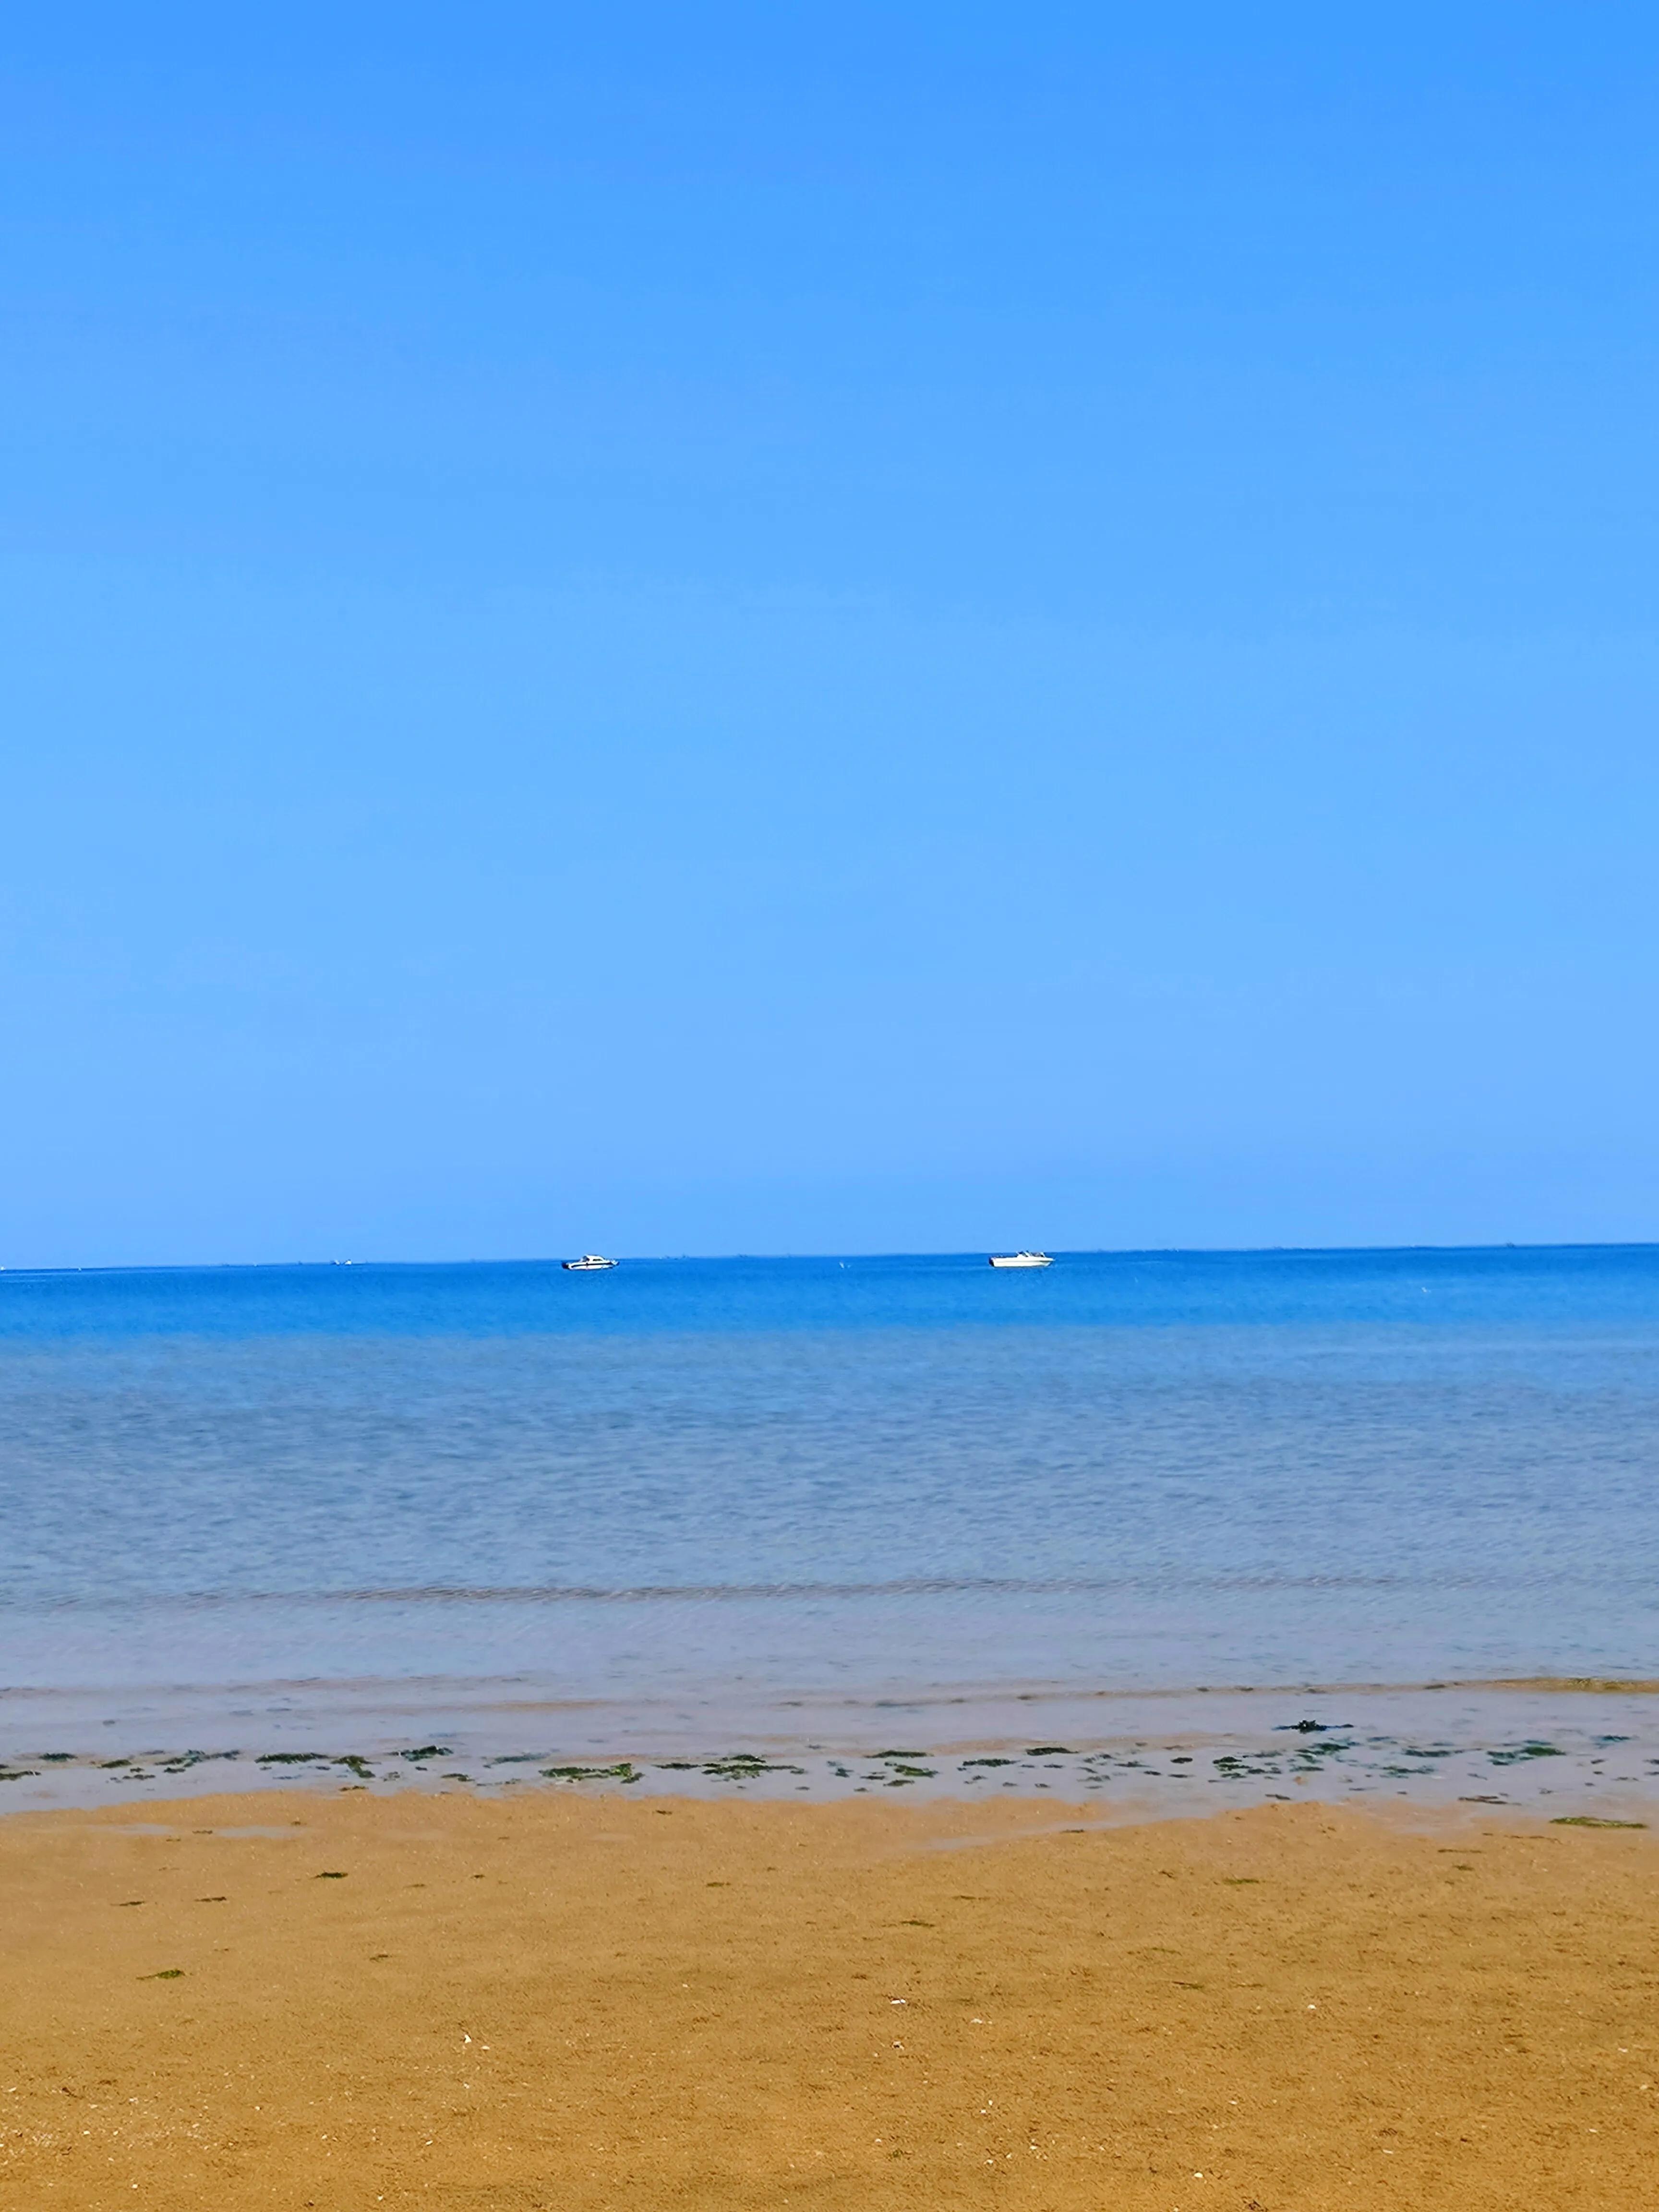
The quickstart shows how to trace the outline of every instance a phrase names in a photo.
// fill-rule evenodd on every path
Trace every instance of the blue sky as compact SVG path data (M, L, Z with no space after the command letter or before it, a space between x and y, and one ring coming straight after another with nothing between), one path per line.
M1658 18L1638 7L821 6L127 9L94 4L11 19L0 42L0 552L6 707L0 801L0 1258L9 1265L550 1253L1649 1238L1659 1237L1656 994Z

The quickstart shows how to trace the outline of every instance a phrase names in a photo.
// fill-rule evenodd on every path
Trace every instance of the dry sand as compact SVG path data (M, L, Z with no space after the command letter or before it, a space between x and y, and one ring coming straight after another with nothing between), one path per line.
M1324 2207L1650 2207L1659 2201L1658 1852L1649 1833L1539 1826L1487 1814L1420 1834L1312 1805L1072 1833L1054 1804L777 1806L528 1794L511 1800L356 1794L208 1800L135 1812L27 1815L0 1823L5 1960L0 1984L0 2199L9 2208L456 2206L577 2212L604 2207L1036 2207L1043 2212L1316 2212Z

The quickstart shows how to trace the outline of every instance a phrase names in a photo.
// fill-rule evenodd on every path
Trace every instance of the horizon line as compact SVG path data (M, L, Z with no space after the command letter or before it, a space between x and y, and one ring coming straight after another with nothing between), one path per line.
M1586 1252L1635 1252L1659 1250L1656 1239L1568 1239L1546 1242L1425 1243L1361 1244L1186 1245L1042 1248L1057 1258L1085 1259L1235 1258ZM186 1272L248 1272L328 1267L420 1268L522 1267L562 1268L564 1255L556 1254L472 1255L465 1259L310 1258L280 1261L191 1261L0 1265L0 1275L26 1276ZM615 1255L619 1262L633 1265L755 1261L880 1261L980 1259L993 1248L975 1246L933 1250L626 1253Z

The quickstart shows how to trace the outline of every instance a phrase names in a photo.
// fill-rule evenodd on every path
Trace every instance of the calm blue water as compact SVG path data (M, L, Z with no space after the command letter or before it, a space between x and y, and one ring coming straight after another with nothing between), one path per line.
M981 1257L638 1262L593 1277L543 1264L0 1273L0 1680L15 1686L514 1678L538 1696L639 1698L745 1684L776 1696L956 1684L1146 1686L1554 1673L1659 1674L1659 1249L1061 1256L1046 1273L995 1274Z

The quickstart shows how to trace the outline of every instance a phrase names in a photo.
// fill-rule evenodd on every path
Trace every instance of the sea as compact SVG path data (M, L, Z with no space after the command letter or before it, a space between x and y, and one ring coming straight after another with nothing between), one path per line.
M601 1273L536 1261L0 1273L0 1790L12 1808L296 1778L330 1787L731 1787L755 1792L1029 1787L1138 1804L1361 1791L1493 1802L1646 1803L1659 1751L1659 1246L1058 1254L1047 1270L992 1271L984 1255L630 1260Z

